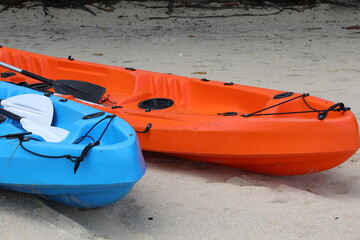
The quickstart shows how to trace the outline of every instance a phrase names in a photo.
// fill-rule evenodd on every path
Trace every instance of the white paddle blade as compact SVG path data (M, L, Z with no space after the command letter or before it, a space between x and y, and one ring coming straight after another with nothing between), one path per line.
M33 133L33 134L41 136L45 141L50 142L59 142L65 139L69 133L67 130L57 127L42 125L25 118L21 118L20 122L22 126L25 130Z
M1 105L7 110L37 123L45 125L50 126L52 122L54 113L54 109L52 101L47 97L42 95L34 94L21 94L23 95L18 95L5 99L1 101Z

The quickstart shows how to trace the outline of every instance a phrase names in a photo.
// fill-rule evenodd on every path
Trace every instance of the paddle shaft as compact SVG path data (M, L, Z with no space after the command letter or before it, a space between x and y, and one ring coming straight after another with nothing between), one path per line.
M101 99L103 95L106 91L106 88L95 84L84 81L74 80L53 80L43 77L22 69L13 66L2 62L0 62L0 66L4 67L27 76L45 83L49 85L58 93L66 95L71 95L77 98L96 103Z
M0 113L1 113L6 116L20 123L20 120L23 118L21 117L20 116L8 111L4 109L1 109L0 107Z
M54 81L38 75L27 71L13 66L0 61L0 66L7 68L14 71L22 74L31 78L33 78L42 82L44 82L52 86Z

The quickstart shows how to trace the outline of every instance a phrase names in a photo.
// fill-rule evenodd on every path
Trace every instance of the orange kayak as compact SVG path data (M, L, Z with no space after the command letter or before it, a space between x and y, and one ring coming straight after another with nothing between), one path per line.
M98 103L87 102L68 95L61 95L65 98L81 102L101 110L115 114L125 120L137 131L142 150L147 151L160 152L188 159L212 162L258 173L276 175L295 175L319 172L335 167L347 160L358 150L360 145L359 128L354 114L341 103L336 103L308 95L254 87L203 79L191 78L134 69L92 63L71 59L52 57L4 47L0 47L0 61L53 80L64 79L77 80L97 84L107 89L103 97ZM0 66L1 80L26 85L40 89L47 86L38 81Z

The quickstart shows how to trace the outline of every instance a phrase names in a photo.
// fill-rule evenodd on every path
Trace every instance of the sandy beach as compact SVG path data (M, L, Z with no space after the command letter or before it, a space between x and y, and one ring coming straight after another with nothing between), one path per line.
M0 22L4 28L0 37L0 45L58 57L71 57L86 61L193 77L204 78L268 88L307 93L349 106L360 121L360 29L348 29L349 26L360 26L360 13L357 9L325 4L318 7L300 12L287 10L275 15L192 19L186 18L148 19L152 17L166 17L166 8L150 8L156 6L166 6L167 2L120 2L111 13L90 7L97 15L93 15L78 9L59 9L49 8L51 16L45 17L42 7L23 9L12 8L0 14ZM360 207L360 151L351 158L334 169L310 175L281 177L261 175L208 163L195 162L153 153L144 153L147 164L147 172L126 198L115 204L97 209L81 210L46 201L32 195L0 190L0 239L16 240L79 239L94 240L111 239L141 240L156 239L162 240L207 239L211 240L236 239L248 240L255 239L360 239ZM227 9L219 10L174 8L174 16L194 16L229 15L237 13L271 13L279 10L255 10Z

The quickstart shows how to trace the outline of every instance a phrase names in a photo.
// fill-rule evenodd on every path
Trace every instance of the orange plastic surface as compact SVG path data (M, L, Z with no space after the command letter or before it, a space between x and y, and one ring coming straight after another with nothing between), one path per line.
M147 71L104 65L53 57L2 47L0 51L0 61L51 79L66 79L86 81L106 87L107 91L102 102L98 104L85 103L70 96L62 97L82 102L103 111L114 113L128 122L135 130L142 131L150 122L153 127L146 133L138 133L140 144L144 151L160 152L189 159L212 162L264 174L283 175L295 175L319 172L335 167L345 161L357 151L360 145L359 128L355 117L351 111L330 112L324 120L317 119L318 113L306 113L244 117L240 116L280 103L301 94L296 93L290 97L279 99L272 98L276 95L285 92L235 84L225 85L224 82L203 80ZM168 98L173 100L175 104L165 109L148 111L138 107L139 102L151 98ZM262 113L310 111L309 107L300 98L262 112ZM305 100L311 107L322 110L327 109L335 103L308 95ZM16 73L17 75L0 79L4 81L36 83L39 82ZM238 115L218 115L227 112L236 112ZM0 72L10 71L0 67Z

